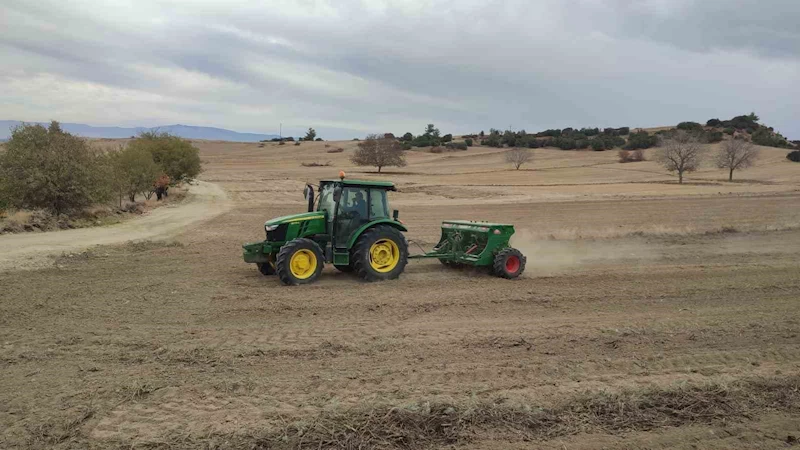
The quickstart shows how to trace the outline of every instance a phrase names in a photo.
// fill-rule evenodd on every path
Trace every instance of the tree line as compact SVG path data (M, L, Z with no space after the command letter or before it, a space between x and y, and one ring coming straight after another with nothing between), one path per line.
M62 130L58 122L54 121L47 127L37 124L23 124L13 129L4 151L0 151L0 207L11 207L21 209L46 209L57 215L78 213L85 208L99 203L116 202L121 208L124 198L134 202L139 195L149 199L155 192L160 196L170 185L193 179L201 172L199 149L186 140L169 134L151 131L143 133L125 145L109 151L98 148L89 141Z

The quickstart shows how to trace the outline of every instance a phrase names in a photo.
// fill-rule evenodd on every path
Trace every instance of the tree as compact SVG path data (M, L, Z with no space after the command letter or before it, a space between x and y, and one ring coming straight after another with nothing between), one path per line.
M718 168L729 170L729 181L732 181L733 174L734 170L743 169L750 167L755 164L756 159L758 158L759 152L758 148L749 142L743 139L731 139L722 144L716 156L715 161Z
M519 170L522 165L532 160L533 154L531 150L524 148L517 147L511 149L506 152L505 157L506 162L510 163L514 166L516 170Z
M401 138L400 140L404 142L409 142L413 140L414 138L414 137L411 132L406 132Z
M303 140L308 141L314 141L316 137L316 132L313 128L309 128Z
M134 203L136 194L142 193L147 198L152 191L155 182L162 173L161 168L154 161L150 152L141 147L129 146L119 148L117 152L110 154L114 188L119 196L119 206L122 207L122 197L127 196L130 201Z
M167 174L173 182L189 181L196 177L202 170L199 149L186 140L166 133L152 132L143 132L137 138L129 143L129 147L133 147L137 149L143 149L151 153L153 159L161 168L163 173Z
M705 149L696 136L679 129L669 137L663 138L660 142L660 147L656 154L656 161L660 163L669 171L678 173L679 183L683 183L683 175L696 170L702 161Z
M383 167L392 166L401 167L406 165L405 154L399 142L394 139L387 139L381 136L372 134L374 135L368 135L366 139L358 144L358 148L351 157L351 162L356 165L361 166L372 166L377 167L379 174Z
M424 135L429 137L438 138L439 138L440 134L440 133L439 129L435 128L434 124L428 124L425 130L425 131Z
M0 177L3 181L6 201L9 205L20 208L45 208L57 214L74 212L98 202L108 200L107 178L102 153L90 145L86 140L63 131L55 120L48 128L39 125L24 124L13 129L10 140L6 144L6 151L0 155Z

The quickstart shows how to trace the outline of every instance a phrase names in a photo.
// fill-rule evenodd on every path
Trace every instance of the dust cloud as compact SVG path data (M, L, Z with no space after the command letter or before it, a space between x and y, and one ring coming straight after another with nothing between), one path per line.
M543 238L540 233L536 233L524 229L516 232L511 241L511 246L517 248L527 257L526 274L536 276L560 274L582 266L598 265L614 261L631 260L650 260L658 257L657 250L636 238L587 240L582 239L558 240Z

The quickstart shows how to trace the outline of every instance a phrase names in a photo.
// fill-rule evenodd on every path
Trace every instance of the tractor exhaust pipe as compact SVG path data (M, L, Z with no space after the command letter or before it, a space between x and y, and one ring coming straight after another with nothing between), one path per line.
M314 192L313 187L309 184L310 185L306 185L306 187L304 191L305 196L308 203L308 212L313 212L314 210Z

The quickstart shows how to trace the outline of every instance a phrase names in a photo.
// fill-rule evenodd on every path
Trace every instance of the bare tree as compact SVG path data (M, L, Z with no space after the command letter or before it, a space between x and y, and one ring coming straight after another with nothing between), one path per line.
M372 134L358 144L358 148L351 157L351 162L356 165L361 166L372 166L377 167L379 174L384 166L394 166L401 167L406 165L405 154L400 143L394 139L388 139L381 135Z
M729 170L729 181L732 181L733 174L734 170L741 169L745 169L754 165L759 153L758 148L748 141L741 139L731 139L723 142L715 158L715 161L718 168Z
M532 160L533 159L533 155L532 151L526 148L516 147L511 149L506 152L505 157L506 162L513 164L516 170L519 170L522 165Z
M660 147L656 153L656 161L663 165L669 172L678 172L679 183L683 182L683 174L697 170L704 157L705 148L695 135L687 133L683 130L679 130L668 137L660 140L659 147Z

